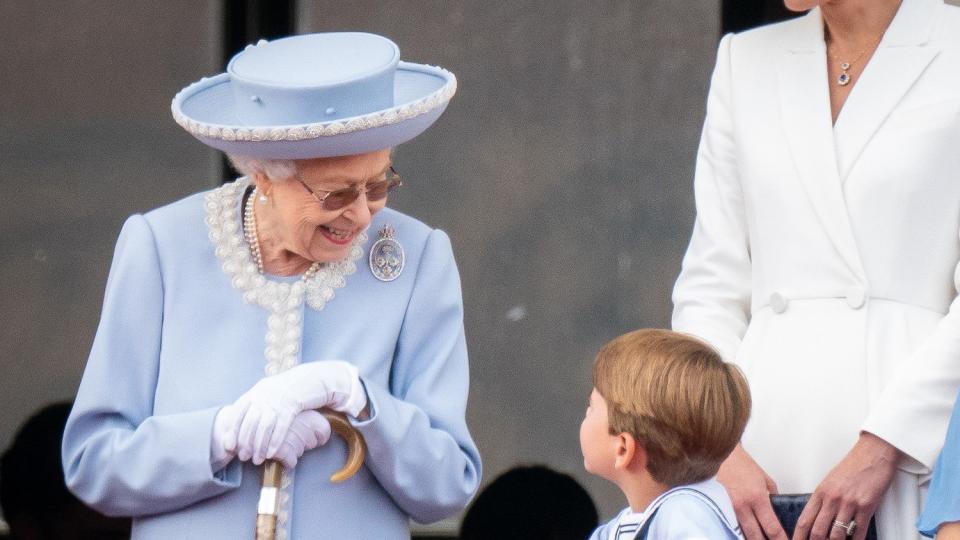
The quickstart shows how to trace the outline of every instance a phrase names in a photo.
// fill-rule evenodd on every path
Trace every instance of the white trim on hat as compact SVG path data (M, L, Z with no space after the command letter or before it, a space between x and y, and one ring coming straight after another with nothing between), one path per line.
M329 122L322 122L288 126L245 127L239 126L227 126L207 123L189 118L181 112L180 105L185 98L200 92L212 86L229 81L229 74L224 73L214 77L204 78L188 86L176 94L171 105L172 114L177 123L194 136L231 141L255 142L266 141L296 141L341 135L403 122L432 111L447 104L456 92L458 83L453 73L436 66L419 66L435 70L446 76L448 82L438 90L419 100L365 115Z

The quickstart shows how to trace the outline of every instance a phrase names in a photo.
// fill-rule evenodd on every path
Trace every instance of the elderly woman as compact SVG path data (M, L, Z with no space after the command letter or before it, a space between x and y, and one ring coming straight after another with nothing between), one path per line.
M795 538L863 538L874 513L880 538L903 540L919 537L914 525L923 502L926 481L940 449L960 380L960 241L960 153L956 149L960 127L960 10L939 0L787 0L788 8L812 11L797 19L723 38L710 90L695 179L697 219L674 294L673 328L701 336L746 371L755 403L742 443L719 470L747 538L785 538L767 498L772 493L813 493L799 521Z
M63 459L68 485L80 498L106 514L134 516L133 538L251 538L262 480L256 465L273 458L287 466L281 484L278 538L395 538L409 536L408 521L433 522L464 508L479 484L480 460L465 423L468 374L459 279L448 236L385 206L389 192L402 184L391 164L391 148L421 133L437 119L456 89L455 77L442 69L399 61L399 50L390 40L369 34L347 33L298 36L252 46L235 56L224 74L190 85L171 104L176 121L203 142L228 153L243 176L234 182L127 220L120 234L108 282L101 321L64 438ZM345 412L368 446L366 465L350 480L332 485L328 477L344 463L345 444L331 435L328 421L313 409L323 407Z

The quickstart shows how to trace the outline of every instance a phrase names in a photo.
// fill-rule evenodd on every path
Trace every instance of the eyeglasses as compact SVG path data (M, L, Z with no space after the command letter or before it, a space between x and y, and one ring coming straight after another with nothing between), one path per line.
M366 183L364 187L357 185L333 191L315 190L311 188L297 176L294 177L312 196L320 202L323 209L329 211L339 210L351 204L358 199L361 193L365 193L368 201L379 201L385 199L390 191L400 187L403 183L399 175L392 166L387 171L385 179ZM326 193L322 197L317 192Z

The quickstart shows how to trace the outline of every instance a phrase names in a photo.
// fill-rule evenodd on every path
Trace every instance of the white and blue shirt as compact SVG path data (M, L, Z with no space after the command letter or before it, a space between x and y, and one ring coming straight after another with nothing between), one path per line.
M595 530L590 540L630 540L639 539L638 535L647 526L647 538L651 540L742 540L743 536L739 526L731 503L725 489L719 482L712 478L703 482L671 488L652 501L642 512L636 512L629 507L620 512L615 518Z

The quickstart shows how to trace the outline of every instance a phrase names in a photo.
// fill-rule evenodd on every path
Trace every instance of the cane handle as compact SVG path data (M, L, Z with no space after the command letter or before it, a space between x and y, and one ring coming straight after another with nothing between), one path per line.
M260 540L274 540L279 508L279 494L281 486L283 467L280 462L273 460L268 460L264 463L262 484L258 510L255 539ZM352 426L343 413L325 409L319 410L330 424L332 432L336 433L344 439L347 445L348 455L344 466L330 477L330 481L336 483L343 482L356 474L364 463L366 450L365 442L362 435Z
M331 482L337 483L347 480L356 474L364 463L366 451L366 446L363 437L350 423L344 414L327 409L321 409L321 413L330 423L332 431L341 436L346 441L348 452L347 459L343 467L330 477Z

